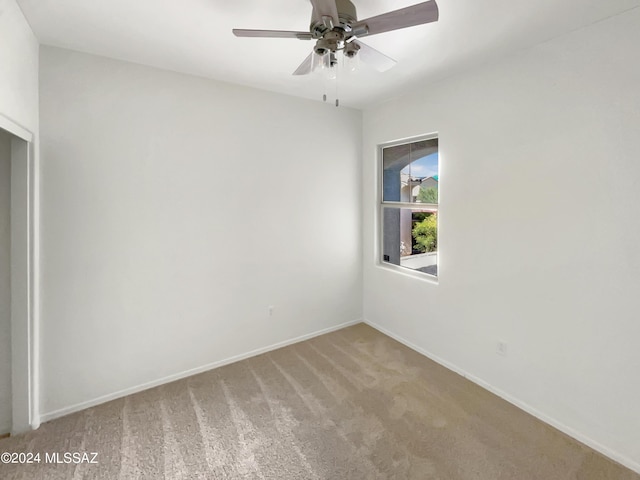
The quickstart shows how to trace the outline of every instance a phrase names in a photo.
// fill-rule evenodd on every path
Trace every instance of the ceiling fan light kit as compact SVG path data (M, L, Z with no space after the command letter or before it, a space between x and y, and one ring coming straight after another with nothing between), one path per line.
M315 44L312 52L293 73L293 75L307 75L319 66L331 69L337 65L336 52L342 51L345 58L353 60L357 57L377 70L383 72L394 66L396 61L360 41L358 38L437 21L440 15L436 1L432 0L358 21L355 5L349 0L311 0L312 12L309 32L295 31L233 29L234 36L243 37L278 38L290 38L302 40L315 40ZM321 57L320 62L313 57ZM336 107L340 104L336 99ZM326 93L323 97L326 102Z

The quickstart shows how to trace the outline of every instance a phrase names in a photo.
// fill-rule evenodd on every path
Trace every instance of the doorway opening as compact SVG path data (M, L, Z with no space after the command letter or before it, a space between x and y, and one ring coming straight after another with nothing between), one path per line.
M37 399L37 350L35 346L37 337L34 305L36 278L34 219L36 213L33 147L33 134L0 114L0 435L21 433L39 427Z
M4 130L0 130L0 435L9 434L12 425L11 350L11 233L10 227L11 193L11 135Z

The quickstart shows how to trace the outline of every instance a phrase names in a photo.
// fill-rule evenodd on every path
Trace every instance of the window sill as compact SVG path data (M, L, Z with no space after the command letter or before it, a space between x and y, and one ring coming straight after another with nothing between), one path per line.
M376 266L381 269L389 271L409 277L414 278L429 284L435 285L439 285L439 277L435 276L408 268L384 262L377 261Z

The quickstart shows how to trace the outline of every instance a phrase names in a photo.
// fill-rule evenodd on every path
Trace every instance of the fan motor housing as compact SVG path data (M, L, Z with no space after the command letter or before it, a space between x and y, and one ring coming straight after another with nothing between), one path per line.
M336 0L336 3L340 25L334 25L334 28L339 28L346 32L351 32L351 25L357 21L357 13L355 5L349 0ZM329 30L323 21L322 17L313 8L310 26L310 31L315 38L322 38Z

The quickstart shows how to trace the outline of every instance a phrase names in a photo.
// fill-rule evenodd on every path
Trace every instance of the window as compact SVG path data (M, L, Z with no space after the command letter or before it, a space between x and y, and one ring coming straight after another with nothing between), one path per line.
M438 193L439 177L438 138L431 136L407 143L387 145L381 147L381 202L380 209L381 239L381 262L421 272L434 277L438 276Z

